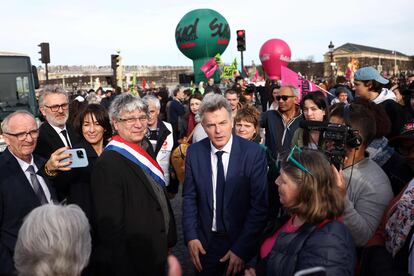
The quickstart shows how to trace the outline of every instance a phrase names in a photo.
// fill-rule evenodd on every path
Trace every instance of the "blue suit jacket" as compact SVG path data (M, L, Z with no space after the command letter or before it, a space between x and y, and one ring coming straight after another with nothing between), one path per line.
M14 249L17 240L18 232L23 222L24 217L35 208L40 206L40 202L15 157L14 157L7 148L0 156L0 244L0 275L13 275L14 267L13 261ZM39 170L44 165L45 161L39 157L34 155L34 161ZM52 199L56 198L54 191L47 178L43 178L48 186Z
M230 238L231 250L244 261L248 261L257 251L259 244L259 237L266 223L267 209L267 180L266 176L267 164L264 150L257 144L234 135L226 178L224 201L224 223ZM210 155L211 151L210 140L206 138L198 143L193 144L188 149L186 158L185 179L183 187L183 224L184 238L186 242L195 239L199 239L206 250L211 234L213 215L213 197L211 159Z

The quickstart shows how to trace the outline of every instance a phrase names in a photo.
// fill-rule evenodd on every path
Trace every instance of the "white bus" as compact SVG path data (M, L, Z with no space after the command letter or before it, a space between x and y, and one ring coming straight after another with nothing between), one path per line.
M39 88L39 84L38 80L36 67L31 65L30 57L26 55L17 53L3 52L0 51L0 121L4 119L9 114L17 110L24 109L29 111L37 117L39 114L35 93L35 89ZM0 135L0 153L5 148L2 137Z

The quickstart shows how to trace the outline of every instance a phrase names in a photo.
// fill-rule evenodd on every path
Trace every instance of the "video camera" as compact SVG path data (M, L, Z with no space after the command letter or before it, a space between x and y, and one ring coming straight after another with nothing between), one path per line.
M309 130L320 131L324 140L325 146L324 153L327 157L330 163L332 164L339 170L343 167L344 163L344 159L346 155L346 146L353 148L358 148L361 144L361 138L358 131L346 125L340 124L332 124L324 122L314 121L300 121L300 127Z

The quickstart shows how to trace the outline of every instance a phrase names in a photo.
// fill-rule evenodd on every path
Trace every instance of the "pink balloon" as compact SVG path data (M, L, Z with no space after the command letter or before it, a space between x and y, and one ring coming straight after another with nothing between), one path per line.
M267 74L270 80L280 80L281 76L281 66L286 66L290 61L291 55L291 51L287 43L280 39L270 39L263 44L260 50L259 57L261 61L264 70Z

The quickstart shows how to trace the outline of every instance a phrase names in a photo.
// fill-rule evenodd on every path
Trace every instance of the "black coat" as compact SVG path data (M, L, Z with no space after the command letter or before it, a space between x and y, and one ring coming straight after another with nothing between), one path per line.
M159 120L157 126L159 129L159 133L157 141L154 152L154 156L156 156L159 152L160 151L163 144L166 139L171 133L169 129L166 126L161 120ZM167 187L167 191L172 194L178 194L179 184L178 178L175 176L175 172L173 170L172 166L170 164L170 175L169 184ZM174 137L173 135L173 139L174 141Z
M54 179L54 182L58 182L63 181L68 182L67 193L67 204L75 204L79 206L85 213L89 221L92 226L94 225L93 213L94 213L93 209L91 189L91 176L93 168L95 163L98 158L97 154L91 145L87 141L83 140L73 146L79 148L84 148L88 159L88 166L80 168L74 168L67 173L64 173L60 178L59 176Z
M89 222L91 227L92 247L94 248L97 241L96 238L96 224L94 208L92 200L91 183L91 176L94 165L98 157L96 152L91 145L86 140L82 139L79 143L73 145L74 148L84 148L88 159L88 167L74 168L68 172L62 173L61 172L55 177L51 177L50 179L54 187L58 187L61 192L64 188L66 203L69 204L76 204L83 210ZM94 260L95 256L93 253L90 258L88 266L84 270L82 275L95 275L96 264Z
M59 135L48 122L44 122L39 129L39 135L34 153L46 159L49 159L52 153L58 149L65 146ZM79 142L80 138L79 136L70 125L66 125L67 133L69 137L70 141L73 146Z
M65 182L67 186L67 195L66 199L68 204L76 204L82 209L87 217L91 227L92 247L92 251L95 252L94 248L97 242L95 213L92 200L91 183L91 176L93 168L99 156L93 148L90 143L82 139L79 143L72 145L76 148L84 148L88 159L88 166L81 168L74 168L69 172L57 177L52 181L57 182ZM82 275L97 275L96 270L100 268L95 263L95 255L91 254L88 266L83 270Z
M303 115L299 114L290 121L286 127L283 121L282 114L276 110L270 110L262 113L260 121L260 127L265 128L266 131L265 136L265 144L268 149L272 152L274 157L279 157L280 154L285 153L290 151L291 147L291 143L294 133L299 127L300 122L304 119Z
M326 275L354 275L356 260L356 255L355 246L351 234L344 224L337 221L332 221L318 225L303 224L295 233L281 233L278 237L272 250L259 266L258 275L268 275L293 276L296 271L320 266L326 268Z
M30 213L35 208L41 205L32 187L14 156L13 156L7 148L0 156L0 244L0 275L11 275L14 268L13 258L15 245L17 240L18 232L23 222L24 217ZM34 162L40 171L46 161L39 157L34 155ZM51 194L52 200L56 199L54 191L48 180L44 178Z
M34 153L39 155L45 159L49 159L52 153L58 149L65 146L59 135L52 127L49 123L45 121L39 128L39 135ZM61 172L53 183L57 196L57 201L61 202L67 199L69 190L70 182L70 174L67 172ZM66 125L67 133L71 142L72 146L74 146L79 143L80 139L79 136L70 125Z
M156 146L154 151L156 156L160 150L164 142L168 136L169 135L171 134L170 130L167 128L163 122L159 120L157 124L158 129L159 127L159 132L157 141Z
M397 152L394 152L388 161L383 165L381 167L388 177L390 181L394 196L397 196L400 192L410 181L414 175L413 171L408 164L405 158Z
M404 125L405 121L405 116L404 111L402 106L395 101L390 99L384 101L380 103L384 108L391 122L391 131L387 136L388 140L400 134Z
M131 161L114 151L105 151L98 159L93 169L91 186L93 199L96 215L98 242L95 255L100 270L97 275L163 275L168 248L173 246L176 242L176 232L174 216L168 201L170 219L169 230L166 234L163 214L159 203L151 185L141 168Z

